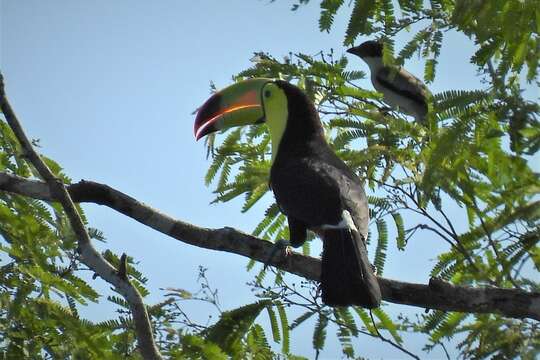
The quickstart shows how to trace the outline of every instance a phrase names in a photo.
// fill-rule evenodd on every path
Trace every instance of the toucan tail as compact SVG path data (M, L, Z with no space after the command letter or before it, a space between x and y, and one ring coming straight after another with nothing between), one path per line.
M377 279L373 273L372 268L367 256L367 252L363 238L358 232L345 229L325 229L323 236L323 246L321 280L322 299L325 304L332 306L341 306L358 305L367 308L375 308L379 306L381 301L381 293Z

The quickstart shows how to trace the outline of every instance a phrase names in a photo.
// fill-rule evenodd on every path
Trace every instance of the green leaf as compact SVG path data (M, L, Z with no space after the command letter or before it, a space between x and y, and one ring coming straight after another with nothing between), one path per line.
M405 230L403 220L401 214L397 212L392 212L391 215L393 219L396 226L397 235L396 238L396 244L398 249L403 251L404 250L406 245Z
M430 339L433 343L439 343L444 336L449 339L453 337L455 333L456 328L467 318L468 314L464 313L455 313L455 312L447 315L444 320L439 323L436 328L431 334Z
M358 336L358 330L355 322L353 317L348 308L343 307L334 308L334 314L338 328L338 333L337 335L341 345L344 355L349 358L354 358L354 349L352 343L351 336Z
M246 196L246 200L242 208L242 212L246 212L254 205L267 193L269 189L267 183L263 183L254 188L253 191L247 193Z
M387 314L380 308L377 308L372 310L373 314L379 319L380 322L379 325L380 328L382 324L382 328L387 330L398 344L401 344L403 341L398 332L397 327Z
M386 253L388 241L388 234L386 222L382 219L377 219L376 221L378 234L378 238L376 250L374 263L377 269L377 275L382 276L384 268L384 264L386 259Z
M273 309L273 306L267 306L267 310L269 318L272 331L273 339L276 343L280 343L281 339L277 318Z
M346 36L345 38L344 45L352 45L354 41L359 34L369 35L373 32L373 28L369 20L373 14L376 7L376 2L373 0L355 0L352 12L346 32Z
M314 315L316 312L311 311L307 311L293 321L290 327L290 330L292 330Z
M371 318L367 312L363 309L359 307L355 306L353 308L362 321L364 325L369 332L374 335L377 335L377 332L373 325Z
M223 312L218 322L207 329L204 333L207 340L218 345L226 353L231 356L239 355L242 349L241 342L248 331L261 311L269 305L270 301L260 301L255 303L246 305L230 311Z
M278 303L276 306L277 306L278 311L280 319L281 326L283 337L282 349L282 353L287 354L290 352L290 343L289 326L286 313L283 304Z
M320 5L322 11L320 16L319 23L319 27L320 31L330 32L334 17L338 9L340 8L344 1L342 0L323 0Z
M426 61L425 65L424 74L424 78L426 82L426 83L430 83L434 81L435 77L435 69L437 64L437 60L433 59L430 59Z
M328 324L328 317L323 314L319 314L319 316L314 329L313 335L313 339L312 343L315 350L318 351L322 350L324 348L326 337L326 328Z
M204 359L213 360L224 360L228 359L227 355L221 350L219 346L198 336L187 334L181 337L182 343L182 351L183 355L189 358L198 358L202 355Z

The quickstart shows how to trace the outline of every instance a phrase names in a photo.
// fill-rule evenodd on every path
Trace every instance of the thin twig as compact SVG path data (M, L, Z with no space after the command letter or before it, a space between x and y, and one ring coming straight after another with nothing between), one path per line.
M376 332L378 337L383 341L388 343L415 359L420 360L418 356L404 348L398 344L382 336L382 335L379 331L377 326L374 320L372 311L371 310L369 311L373 326Z
M263 286L259 284L253 284L257 287L261 289L265 292L270 292L277 297L281 298L284 303L289 306L292 305L298 306L304 308L325 318L329 322L331 322L341 327L348 329L352 334L357 333L381 340L392 345L407 354L412 356L417 359L419 358L402 347L388 339L384 338L379 332L374 322L374 327L376 330L376 334L353 327L346 323L337 319L336 318L335 313L333 317L327 315L326 311L323 311L324 307L319 305L315 296L313 298L309 299L295 288L291 287L287 282L283 281L280 285L276 286L280 291L276 293L272 288ZM305 303L300 303L291 299L290 296L296 296L301 298L307 302ZM276 274L275 270L271 270Z
M447 360L451 360L450 356L447 350L445 345L443 345L445 344L441 342L437 343L441 346L444 352L447 359Z
M470 255L465 248L460 242L459 237L455 236L452 232L446 228L430 214L427 210L420 206L420 205L413 195L407 192L403 189L401 187L385 183L382 185L392 188L401 192L411 200L418 210L410 208L410 210L418 213L426 217L449 236L454 239L453 247L461 253L471 266L476 272L481 273L480 269L477 266L472 259Z
M477 215L479 219L482 228L485 234L489 244L494 253L495 256L498 262L504 270L507 270L507 263L506 259L502 256L497 248L493 238L491 232L488 228L484 220L480 210L475 199L473 197L473 208ZM506 271L507 277L510 282L517 288L522 288L515 281L512 276L510 271Z

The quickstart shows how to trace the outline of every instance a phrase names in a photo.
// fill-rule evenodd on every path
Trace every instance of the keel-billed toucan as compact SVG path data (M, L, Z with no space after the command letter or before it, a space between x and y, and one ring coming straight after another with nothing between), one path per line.
M290 233L290 244L296 248L306 242L307 228L318 233L323 241L321 281L322 299L325 304L336 306L358 305L370 308L379 306L381 299L380 289L367 256L366 245L369 218L367 200L360 180L343 161L339 159L326 142L322 125L313 103L299 88L284 81L256 78L237 83L218 92L208 99L198 111L194 128L196 139L215 131L229 127L266 122L271 136L272 150L272 164L270 172L270 184L280 209L287 216Z

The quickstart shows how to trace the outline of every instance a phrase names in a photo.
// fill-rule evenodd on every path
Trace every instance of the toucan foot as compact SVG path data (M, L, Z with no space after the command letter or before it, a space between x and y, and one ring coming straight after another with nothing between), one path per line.
M280 239L275 242L271 250L270 254L265 262L264 267L265 270L272 263L274 258L278 252L284 251L284 255L287 256L291 255L292 251L290 247L290 243L289 241L284 239Z

